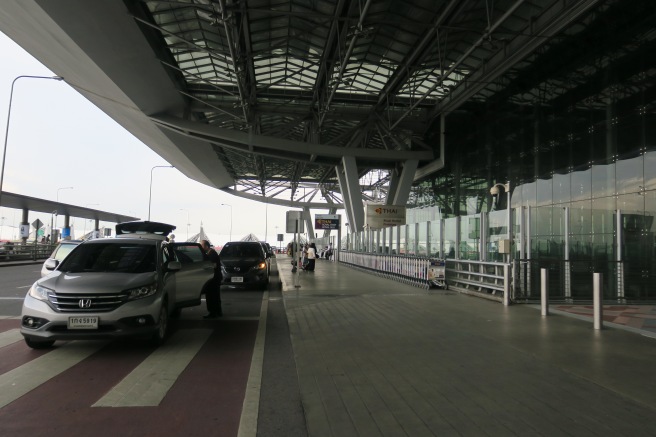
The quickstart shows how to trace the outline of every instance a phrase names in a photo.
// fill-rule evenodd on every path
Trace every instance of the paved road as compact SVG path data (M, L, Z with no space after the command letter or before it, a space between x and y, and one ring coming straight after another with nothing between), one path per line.
M3 268L0 286L0 434L4 437L24 435L39 436L63 434L106 436L122 435L195 436L223 435L266 436L290 435L305 436L306 432L288 329L281 294L273 284L268 292L222 289L225 316L218 320L203 320L204 306L184 309L165 346L156 349L138 340L57 342L55 348L44 351L32 350L25 345L18 331L21 300L30 285L39 275L39 265Z

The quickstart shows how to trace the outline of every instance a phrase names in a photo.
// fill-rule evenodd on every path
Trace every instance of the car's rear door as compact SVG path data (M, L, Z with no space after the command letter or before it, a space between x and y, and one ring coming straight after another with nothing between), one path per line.
M214 271L212 263L207 260L199 243L185 242L177 242L172 244L178 260L182 266L181 270L176 273L176 304L185 303L191 303L198 300L203 286L209 280L213 277Z

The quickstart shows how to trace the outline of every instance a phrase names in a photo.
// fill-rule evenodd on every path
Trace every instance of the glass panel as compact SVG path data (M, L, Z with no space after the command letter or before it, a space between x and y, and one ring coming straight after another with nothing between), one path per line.
M610 196L615 194L615 163L610 163L612 164L598 165L593 166L591 170L592 184L592 194L594 198Z
M652 189L656 189L656 151L649 151L644 156L644 171L645 189L648 190Z
M554 174L553 187L553 199L554 203L560 203L569 202L571 199L571 174Z
M406 239L407 240L406 253L408 255L415 255L416 253L415 247L416 241L416 223L406 225L406 234L407 232Z
M401 225L398 227L399 233L399 254L404 255L408 254L407 253L406 241L407 225Z
M418 226L417 243L418 241L418 250L417 255L420 256L424 256L424 257L429 255L428 250L428 232L429 222L425 221L419 223Z
M441 230L440 225L440 220L435 220L430 222L430 245L431 257L439 257L440 249Z
M398 254L398 248L397 244L398 236L398 226L395 226L390 228L390 233L391 237L390 242L390 251L392 255L394 255Z
M460 218L460 259L475 260L479 260L480 258L479 254L480 236L480 217L476 216L466 216Z
M570 209L570 233L573 235L577 235L590 234L592 231L591 200L585 200L587 201L572 202Z
M488 228L487 233L488 237L487 254L488 261L503 261L503 254L500 254L498 250L499 241L503 239L507 239L507 220L508 216L506 211L493 211L488 214Z
M615 203L615 197L605 197L607 198L595 199L592 200L592 209L591 213L592 223L592 232L596 234L608 234L612 235L614 231L614 220L615 222L614 213L616 208Z
M457 221L460 220L456 217L445 219L444 236L444 252L445 258L455 258L455 252L457 236Z
M551 179L538 179L537 184L537 206L546 205L551 205L553 201L553 183Z
M617 194L623 194L640 192L642 187L644 186L643 175L643 155L629 159L617 161L616 165L617 171Z
M552 212L553 208L550 204L549 206L543 206L532 208L532 217L534 222L531 227L532 233L535 235L550 235L552 232Z
M571 196L572 200L580 200L587 199L591 198L591 172L590 168L585 170L573 172L571 176Z

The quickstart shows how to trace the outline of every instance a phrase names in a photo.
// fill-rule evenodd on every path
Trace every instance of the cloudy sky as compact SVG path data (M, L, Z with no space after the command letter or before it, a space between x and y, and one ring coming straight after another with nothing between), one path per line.
M14 88L8 136L3 191L92 208L147 219L151 167L169 164L65 83L53 80L23 78L18 80ZM178 241L199 232L201 223L214 244L221 245L230 239L238 240L250 233L277 246L276 235L285 231L285 213L290 208L274 206L235 197L187 178L176 169L156 168L153 173L151 220L175 224ZM0 72L0 129L4 136L12 80L21 75L54 76L51 72L6 36L0 32L0 51L4 60ZM17 237L22 211L0 207L1 239ZM76 234L89 229L93 223L79 218L70 218ZM30 212L29 223L37 219L50 224L51 215ZM100 223L112 228L114 223ZM325 215L326 210L312 212ZM59 226L63 225L63 217L59 217ZM286 233L285 242L293 237Z

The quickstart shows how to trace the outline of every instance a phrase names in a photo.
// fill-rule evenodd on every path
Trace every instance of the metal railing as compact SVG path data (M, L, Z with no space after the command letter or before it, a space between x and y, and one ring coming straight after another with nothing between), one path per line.
M44 244L27 244L4 245L0 247L0 263L4 262L13 261L40 260L48 258L54 249L56 245Z
M510 303L510 265L506 263L463 260L453 259L447 259L446 277L450 288L454 288L458 291L501 302L507 305Z
M429 277L429 269L431 265L431 259L422 257L388 255L346 251L340 251L339 256L339 261L351 267L410 285L428 289L433 284Z

